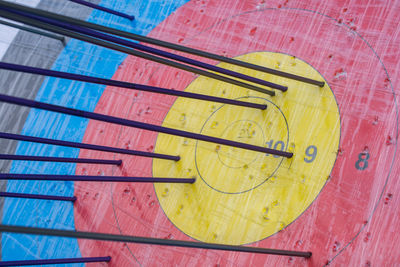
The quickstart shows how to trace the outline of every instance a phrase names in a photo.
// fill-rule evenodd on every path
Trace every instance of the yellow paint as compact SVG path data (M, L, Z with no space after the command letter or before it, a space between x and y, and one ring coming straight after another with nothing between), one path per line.
M182 231L193 238L201 241L230 244L245 244L263 239L281 230L295 220L315 199L324 185L334 165L340 137L340 121L338 108L333 94L328 85L323 88L222 63L219 66L237 71L289 87L286 93L279 92L273 97L207 78L199 77L187 87L186 91L267 104L267 110L260 110L181 98L177 99L164 120L163 126L204 134L261 146L275 146L279 140L278 150L284 142L284 149L294 153L293 158L288 159L215 144L162 134L158 136L155 152L159 153L178 154L183 158L178 162L154 159L153 164L153 177L198 177L194 185L182 184L156 184L155 189L162 208L173 224ZM237 59L301 75L319 80L324 80L322 76L308 64L296 58L284 54L264 52L257 52L241 56ZM317 154L311 162L313 152Z

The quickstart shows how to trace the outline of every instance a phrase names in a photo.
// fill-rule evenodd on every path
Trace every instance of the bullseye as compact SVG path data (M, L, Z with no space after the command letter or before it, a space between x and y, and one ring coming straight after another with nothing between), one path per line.
M190 92L198 92L267 105L267 110L258 110L204 102L195 102L185 99L178 98L168 113L163 124L208 135L281 150L288 150L294 153L293 158L289 159L271 155L160 134L158 135L155 151L177 151L182 159L177 163L154 159L153 164L153 176L199 177L194 185L154 185L161 206L168 217L175 226L188 235L201 241L231 244L243 244L257 241L276 233L297 218L315 199L329 176L336 158L340 135L340 121L338 107L334 96L328 85L322 88L246 70L245 74L287 85L289 90L274 97L270 97L233 86L227 86L219 82L199 77L185 89ZM285 54L266 52L255 52L238 57L237 59L317 79L324 80L318 72L305 62ZM239 71L224 64L219 65Z
M268 156L258 153L225 146L215 146L214 152L212 149L214 147L207 144L200 145L196 142L195 162L196 168L199 175L204 182L213 189L220 192L231 194L242 193L252 189L263 183L273 174L284 159L277 156ZM201 130L208 135L219 136L224 138L262 146L266 143L267 136L275 140L284 140L288 144L288 127L286 119L281 111L269 100L256 97L244 97L247 101L268 103L269 109L265 112L252 112L246 109L232 109L231 107L223 106L214 112L205 122ZM214 179L215 173L224 174L224 179ZM277 148L281 150L287 149L282 141L281 142L282 146Z
M247 143L262 143L264 134L260 126L256 122L249 120L240 120L234 122L224 129L222 136L225 138L231 139L232 133L240 133L238 134L234 134L233 137L237 137L235 139L243 140ZM231 168L245 168L248 164L252 162L256 159L258 155L253 155L253 157L247 156L242 157L242 159L237 159L233 156L237 153L237 149L233 148L221 150L217 145L216 149L218 156L218 158L224 166L225 165Z

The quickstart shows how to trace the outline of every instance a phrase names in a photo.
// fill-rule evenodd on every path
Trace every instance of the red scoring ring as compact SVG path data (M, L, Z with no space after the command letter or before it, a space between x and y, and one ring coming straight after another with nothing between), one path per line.
M386 144L387 135L394 136L394 113L389 113L394 104L390 89L385 87L384 82L387 77L378 60L366 43L353 32L329 18L311 11L296 9L260 9L242 13L247 7L234 6L228 12L234 16L222 21L216 18L229 16L217 8L219 1L209 1L208 6L214 7L187 24L181 24L198 11L196 3L191 2L182 7L154 30L151 36L230 56L234 56L255 51L273 51L292 54L304 59L318 70L328 81L339 103L342 123L341 144L338 158L329 181L317 199L303 215L281 232L255 244L255 246L307 251L313 251L312 261L320 265L334 257L356 236L370 216L374 201L381 192L384 184L374 185L375 180L385 180L388 175L395 147ZM78 230L191 240L172 225L159 207L152 184L101 184L76 182L76 195L78 199L75 208L76 226ZM112 254L115 265L130 264L137 261L146 266L163 263L184 265L189 263L206 264L262 264L273 265L286 263L287 258L256 255L130 244L107 243L79 240L82 255L89 256ZM107 87L96 108L97 112L161 125L166 113L173 103L175 98ZM196 76L175 69L129 57L114 75L113 79L128 81L183 90ZM154 149L157 134L91 121L88 126L83 142L150 151ZM76 173L151 176L151 159L117 155L125 163L119 168L104 167L100 171L98 166L78 165ZM369 153L368 166L365 170L356 170L356 163L361 152ZM80 157L110 157L108 153L82 151ZM374 160L379 155L386 154L388 160L378 165ZM313 31L304 32L303 25L314 24ZM346 253L341 259L348 262ZM288 259L300 262L304 259Z

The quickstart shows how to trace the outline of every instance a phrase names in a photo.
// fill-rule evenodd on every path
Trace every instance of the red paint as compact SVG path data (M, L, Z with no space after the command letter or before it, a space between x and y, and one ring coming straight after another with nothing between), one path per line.
M327 263L339 266L374 266L393 265L400 262L398 238L400 199L388 191L397 193L400 189L400 183L395 179L400 173L400 164L397 158L384 192L385 185L396 147L396 117L394 101L388 78L382 66L370 48L353 31L359 31L383 59L396 89L400 75L394 76L398 60L385 60L387 55L399 59L399 50L390 48L400 47L399 28L396 21L400 8L396 1L368 6L361 0L349 3L342 1L290 1L282 6L282 1L263 2L257 1L214 1L200 3L193 1L182 7L154 30L151 36L214 52L234 56L256 51L274 51L291 54L306 61L313 66L326 78L335 94L341 114L341 140L338 158L329 180L316 200L297 220L275 235L252 245L262 247L313 251L313 256L310 260L272 256L131 244L127 245L142 266L287 266L321 266ZM76 228L80 230L191 240L172 225L161 210L151 185L134 184L75 183L78 199L75 210ZM175 97L164 96L107 87L96 108L96 112L138 120L160 125L173 102ZM183 90L196 76L188 73L154 63L145 64L145 60L129 57L116 73L114 79ZM91 121L88 126L83 142L123 147L128 143L131 149L153 151L157 134ZM82 256L112 255L111 266L132 266L136 261L122 245L117 243L79 240ZM122 155L115 156L124 160L122 168L100 167L105 175L132 175L151 176L151 159ZM356 170L355 165L361 152L366 154L366 147L370 156L366 170ZM85 171L78 165L77 173L95 174L101 170L98 166L84 165ZM83 150L79 156L106 158L106 153ZM297 10L289 10L285 7L315 10L335 18L336 22L318 14ZM189 24L181 24L189 18L198 23L195 28ZM277 8L280 4L280 9L262 9L266 7ZM345 20L339 17L345 13ZM99 136L98 129L104 132ZM382 201L378 202L383 191Z

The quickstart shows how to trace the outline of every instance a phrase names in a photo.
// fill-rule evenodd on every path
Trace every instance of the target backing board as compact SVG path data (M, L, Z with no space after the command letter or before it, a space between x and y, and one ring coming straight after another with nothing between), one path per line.
M22 64L33 65L48 60L51 69L94 75L100 77L268 105L262 110L111 87L47 78L33 84L31 98L46 102L270 148L293 152L291 159L196 140L35 110L28 110L19 130L23 134L181 156L179 162L26 143L19 143L15 153L124 160L121 166L12 162L9 172L91 175L196 178L195 184L142 184L94 182L7 182L6 191L14 192L71 195L78 197L74 204L45 201L4 199L2 223L107 233L312 252L310 259L211 250L6 234L2 234L2 260L68 257L112 256L110 266L394 266L400 263L397 240L399 223L399 185L400 163L398 158L400 29L399 22L400 3L393 1L216 1L103 1L98 4L134 14L136 18L133 22L98 11L88 12L87 8L69 3L39 2L38 7L62 13L66 9L89 21L206 51L325 82L321 87L190 55L189 57L289 87L287 91L271 96L71 39L64 48L53 41L39 47L27 46L21 54L34 50L37 60L17 59ZM29 75L14 76L5 70L2 75L11 87L28 86ZM10 53L26 42L21 31L10 45L2 60L13 60ZM54 58L47 57L44 49L53 50Z

